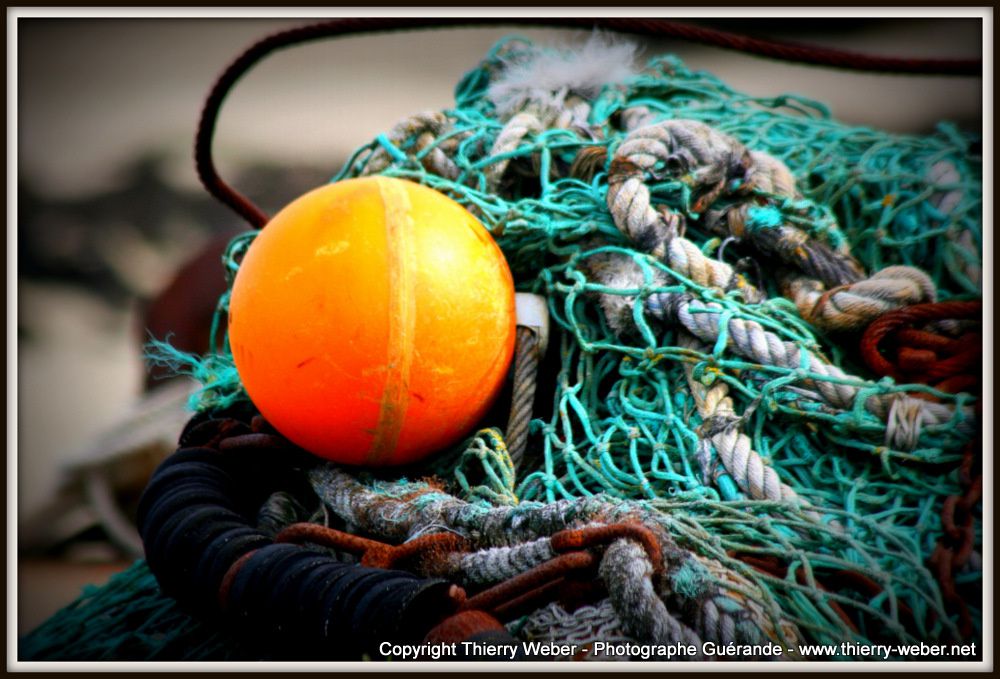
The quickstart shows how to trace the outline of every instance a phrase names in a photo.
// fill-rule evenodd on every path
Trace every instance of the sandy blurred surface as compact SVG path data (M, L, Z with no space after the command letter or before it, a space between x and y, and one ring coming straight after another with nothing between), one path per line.
M64 465L83 449L89 439L97 435L138 391L143 368L130 313L109 306L93 295L66 285L25 284L21 287L19 304L32 311L25 323L37 341L23 342L19 355L19 449L18 488L19 512L22 517L39 508L57 488L61 480Z
M98 183L114 181L113 172L140 147L164 147L176 161L176 179L193 184L189 150L202 99L217 74L246 45L265 34L302 23L294 20L176 20L58 21L23 25L19 38L21 55L19 136L21 171L55 191L84 192ZM588 35L582 31L529 29L517 27L404 32L321 41L271 55L241 81L227 100L219 121L216 148L222 171L249 158L269 158L292 164L328 164L344 155L414 112L447 107L453 102L453 85L502 37L517 33L542 43L565 43ZM842 121L908 132L926 131L934 120L976 120L981 106L981 84L977 79L863 74L789 64L677 41L649 43L644 56L671 50L694 68L711 71L736 89L755 95L799 94L825 102ZM972 21L889 22L824 34L822 20L813 20L785 38L878 54L960 57L979 54L978 29Z

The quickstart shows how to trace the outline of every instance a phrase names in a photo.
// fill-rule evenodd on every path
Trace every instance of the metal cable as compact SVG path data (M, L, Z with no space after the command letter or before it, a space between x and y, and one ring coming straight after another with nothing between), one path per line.
M516 341L513 386L510 414L505 434L507 448L515 468L521 467L526 447L530 422L532 417L539 357L538 353L538 338L534 330L520 325L516 332Z

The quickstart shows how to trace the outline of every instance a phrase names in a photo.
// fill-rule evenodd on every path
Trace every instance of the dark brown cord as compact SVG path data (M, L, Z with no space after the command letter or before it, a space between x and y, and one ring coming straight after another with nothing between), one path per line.
M253 65L272 52L292 45L349 34L476 25L514 24L586 29L596 28L660 38L671 37L788 61L855 70L907 74L980 76L983 63L978 59L922 59L873 56L829 48L799 45L739 35L710 28L661 19L641 18L591 18L557 17L523 19L491 18L345 18L316 23L276 33L253 44L229 65L213 86L203 108L195 142L195 163L200 180L211 195L234 210L256 228L263 228L269 217L247 198L231 187L219 176L212 157L212 143L219 110L230 89Z

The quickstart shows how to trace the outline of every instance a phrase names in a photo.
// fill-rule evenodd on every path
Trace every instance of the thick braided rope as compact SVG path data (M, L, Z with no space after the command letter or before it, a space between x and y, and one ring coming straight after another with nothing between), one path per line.
M722 291L736 289L748 303L763 300L763 294L750 284L727 263L707 257L696 244L686 239L678 237L672 240L667 247L666 263L673 272L697 285ZM664 273L658 270L654 271L650 281L646 281L636 267L631 264L630 258L613 253L592 256L580 264L593 273L596 279L609 286L626 289L634 287L661 287L669 285L671 281ZM626 304L631 314L634 298L622 299L617 302L602 298L602 304ZM589 241L583 244L584 249L601 246L600 241ZM617 330L621 330L625 326L612 321ZM618 315L611 313L608 320Z
M655 210L649 203L649 190L638 174L629 177L620 169L615 182L608 185L608 208L615 219L615 223L638 247L665 262L674 271L698 284L725 290L737 287L749 303L763 300L763 294L747 282L743 274L737 274L729 264L706 256L697 245L679 235L679 221L676 216Z
M773 641L785 649L792 648L794 653L782 655L782 659L791 660L800 659L796 647L802 638L802 633L793 622L780 615L776 619L764 612L762 591L731 569L720 569L717 561L695 555L695 559L716 581L716 595L705 598L698 612L696 629L703 638L722 645L735 644L757 646ZM740 592L734 596L733 592Z
M786 502L801 507L804 516L818 523L822 521L821 514L809 508L809 503L792 488L782 481L777 471L765 462L759 453L753 449L751 440L739 428L739 418L735 413L733 402L729 395L729 387L725 382L717 381L709 388L693 378L693 365L687 363L685 367L689 386L702 419L707 442L713 446L725 468L732 476L738 486L752 498ZM689 337L682 340L682 345L698 350L705 348Z
M776 194L777 198L795 197L794 184L785 164L760 152L753 154L735 139L695 120L668 120L646 125L630 132L614 154L608 176L608 206L618 227L644 250L662 259L666 247L683 229L685 217L664 205L654 208L645 178L678 180L690 190L693 202L681 208L700 215L724 195L743 203L754 194ZM860 277L860 266L846 253L838 252L795 227L780 222L751 229L746 210L730 209L732 216L714 217L713 223L735 237L746 237L764 254L775 257L826 283L835 285L852 282Z
M861 330L881 315L907 306L936 301L936 288L928 275L920 270L910 266L890 266L877 272L868 278L860 281L826 290L821 282L805 278L794 278L785 282L785 295L792 299L804 319L825 330L842 331L854 331Z
M696 556L686 565L690 572L701 568L713 583L705 595L694 600L684 600L674 592L661 589L661 593L679 610L686 612L685 618L703 641L711 641L721 645L737 644L759 645L772 641L782 645L795 642L801 637L794 624L780 615L776 616L777 621L766 613L760 602L766 597L760 589L730 569L719 570L719 563ZM675 590L683 589L676 583L672 583ZM781 635L775 631L780 625Z
M519 148L526 137L530 134L541 132L545 127L536 114L527 111L523 111L513 116L504 126L494 143L489 152L489 157L501 158L484 169L488 191L493 192L497 191L500 181L511 160L510 154Z
M694 299L690 294L664 293L651 294L646 301L646 308L652 316L668 324L680 326L703 342L714 345L725 331L726 345L736 353L756 363L781 368L801 374L800 382L807 390L800 393L840 410L852 410L865 382L794 342L785 340L755 321L733 316L722 304ZM918 423L932 425L950 422L955 414L952 406L913 398L905 394L873 394L866 397L862 407L887 422L895 401L907 403L907 409L919 412ZM646 282L631 258L615 252L607 252L586 266L589 276L606 287L624 290L645 287ZM612 327L620 332L634 325L632 311L636 298L630 295L600 294L599 299ZM910 431L890 442L895 446L912 446L919 436ZM962 427L970 427L971 413L964 412Z
M720 211L710 211L707 221L737 237L749 236L762 251L796 265L811 276L794 278L786 287L786 292L796 303L804 318L827 330L858 330L882 313L909 305L933 300L936 291L928 276L917 268L900 266L889 267L859 282L860 266L848 255L845 245L835 251L798 229L781 224L751 229L753 211L759 209L756 203L741 202ZM740 193L789 200L802 200L791 171L779 159L759 151L744 152L738 141L695 121L667 121L651 124L652 115L645 109L634 112L628 124L637 126L620 146L613 161L625 167L634 166L639 171L609 177L608 204L618 226L635 241L659 257L662 243L673 244L680 218L652 208L644 174L670 162L680 153L688 153L689 163L716 165L715 170L693 182L719 182L725 164L734 165L734 158L745 158L745 179ZM718 268L716 261L703 258L702 268ZM728 281L718 274L712 284L725 286ZM697 282L704 285L709 277L703 274ZM840 286L823 292L830 284ZM719 189L708 197L718 197Z
M692 629L674 618L656 593L651 582L652 568L647 555L640 545L630 540L617 540L608 547L600 564L600 574L607 586L611 601L623 624L623 629L637 639L648 643L693 645L700 649L703 642ZM684 658L692 660L702 660L701 654Z
M821 329L839 331L860 330L880 315L899 308L936 299L936 288L928 275L919 269L907 266L890 266L875 273L866 279L842 284L828 290L824 281L806 277L786 277L782 285L784 294L794 301L803 318ZM782 162L764 153L750 152L755 162L755 173L748 181L756 190L793 199L801 199L792 174ZM750 206L742 205L728 212L730 230L736 232L745 230L750 210Z
M416 486L403 494L404 499L380 494L362 485L350 474L329 465L321 465L310 471L310 480L327 506L338 516L356 528L379 536L386 541L401 542L431 529L448 530L476 540L485 546L510 546L548 536L569 527L571 523L600 519L621 510L621 506L608 498L594 497L548 503L522 503L516 507L490 507L467 503L450 495L422 486Z
M398 159L397 155L407 153L418 156L427 149L422 160L423 167L434 174L451 179L457 178L459 174L458 166L450 156L455 154L459 143L467 134L454 136L439 144L434 143L451 128L451 121L445 113L434 111L426 111L405 119L393 127L389 133L380 139L381 143L368 160L365 170L366 174L377 174L385 169Z
M589 122L592 107L587 100L578 96L573 95L562 98L561 107L556 111L553 128L573 130L586 135L596 136L597 132Z
M728 344L735 352L756 362L797 371L805 371L803 384L815 389L817 394L830 406L844 410L855 408L855 400L862 390L861 386L854 386L848 382L861 383L861 379L850 375L838 367L793 342L785 341L755 321L731 318L725 323L725 311L722 305L682 299L676 306L676 318L684 328L703 341L713 343L717 342L724 324L728 335ZM948 404L934 403L914 398L904 394L875 395L865 399L864 408L886 421L895 402L904 402L920 413L921 421L930 424L943 424L951 421L954 415L954 408ZM902 449L911 449L918 436L892 441ZM960 426L967 428L972 415L970 410ZM661 308L666 308L662 301Z
M450 559L449 574L460 579L465 584L474 584L478 585L493 584L516 576L555 557L556 553L551 546L551 542L547 537L511 546L495 547L466 554L456 554Z
M651 204L649 189L644 180L645 170L640 163L654 164L657 158L639 148L629 155L628 160L613 161L608 180L607 205L617 227L642 250L678 269L684 274L698 275L696 282L724 289L739 286L749 301L760 300L761 294L750 286L725 263L705 257L697 246L681 237L682 222L680 216L664 208L657 210Z
M484 168L487 190L494 193L498 191L500 182L515 153L522 149L522 144L532 135L536 135L548 129L561 129L572 130L585 136L596 137L599 133L587 120L591 110L589 103L579 97L567 97L563 94L545 102L530 101L526 107L513 115L507 120L490 149L488 157L497 159Z
M621 126L624 131L630 132L647 125L653 122L656 118L656 114L651 111L647 106L641 105L625 107L621 112Z
M719 303L706 303L687 297L676 296L671 300L660 300L659 309L669 310L673 306L676 310L670 315L683 327L702 341L713 344L717 342L723 329L728 333L728 346L740 355L762 364L796 370L801 369L815 375L817 379L807 378L803 381L817 390L820 397L831 406L841 409L852 409L859 388L830 380L847 380L852 379L843 370L792 342L784 340L755 321L736 318L726 318L726 309ZM886 407L877 396L867 406L877 414L884 417Z
M609 179L607 203L616 225L642 249L667 262L671 268L700 285L727 289L739 286L748 302L759 301L763 296L724 262L706 257L694 243L679 236L682 218L664 207L653 208L644 175L681 153L692 159L684 162L706 164L713 171L696 180L702 183L715 181L717 195L725 181L722 168L745 156L738 142L696 121L667 121L647 125L648 109L641 108L625 123L643 125L631 132L616 153ZM804 265L811 272L837 282L857 278L858 265L844 253L837 253L792 227L780 226L756 237L758 244L765 244L770 252ZM792 174L781 161L761 152L748 152L746 192L763 192L793 198L798 197ZM738 236L745 235L747 217L750 206L744 203L709 216L709 221L725 225L729 232ZM817 286L823 288L823 282L806 278Z
M547 537L563 529L596 521L640 520L657 534L668 570L698 571L711 561L693 555L677 546L664 527L668 517L628 502L598 496L543 504L526 502L516 507L489 507L471 504L423 486L402 483L383 488L385 495L364 486L351 476L331 465L320 465L309 472L311 483L327 507L350 527L387 541L400 542L432 530L456 532L487 548L476 553L451 557L446 567L454 574L457 567L468 570L464 575L479 584L518 574L539 563L552 552ZM697 587L666 588L662 592L707 630L710 640L722 642L759 639L759 634L738 630L738 619L748 620L758 630L773 629L774 625L762 609L749 605L745 597L709 580L702 579ZM728 574L721 582L734 583L741 591L755 590L748 582L719 563L711 562L713 573ZM660 620L655 625L672 625L662 620L658 609L644 613L644 620Z

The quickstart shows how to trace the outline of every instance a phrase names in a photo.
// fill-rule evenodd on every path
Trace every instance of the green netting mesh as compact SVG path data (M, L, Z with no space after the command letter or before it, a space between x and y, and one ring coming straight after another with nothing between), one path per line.
M42 625L24 638L19 645L19 658L31 660L79 660L94 661L117 660L229 660L259 658L261 649L251 648L237 636L228 634L217 625L200 621L181 610L175 601L161 594L155 578L143 561L138 561L128 569L114 576L102 587L87 586L77 600L50 618Z
M648 120L695 119L785 162L796 178L801 198L775 198L749 214L747 229L765 229L782 222L796 224L813 238L853 254L869 274L894 264L916 265L932 276L940 300L978 294L981 262L981 165L976 138L943 124L930 136L903 136L837 123L822 104L791 95L760 99L735 92L710 74L690 70L674 56L655 58L633 80L606 86L592 99L556 93L558 111L584 102L582 126L552 124L523 134L511 148L495 152L507 124L488 95L490 81L511 61L533 58L538 49L523 40L506 40L458 84L454 109L409 120L357 151L335 180L376 172L413 180L444 192L471 210L495 236L509 261L518 289L547 297L560 353L551 409L533 421L527 459L516 475L498 430L483 431L459 449L430 462L428 470L451 482L454 494L481 503L549 502L601 493L646 503L660 511L663 523L684 547L743 573L761 587L764 607L795 623L807 642L958 639L957 623L927 562L942 533L940 510L946 497L961 493L957 467L970 438L972 397L874 378L854 359L856 349L810 325L767 272L750 278L767 293L763 302L749 304L740 292L701 284L636 248L617 228L607 205L607 159L626 137L625 118L641 110ZM707 444L698 400L725 384L740 426L761 458L820 518L811 520L799 504L749 497ZM755 321L789 343L825 357L854 378L839 379L862 390L853 408L830 407L802 395L801 379L838 382L801 367L765 365L738 354L727 339L726 323L733 318ZM598 302L601 294L651 300L663 293L684 293L696 302L721 304L720 338L712 346L688 342L678 327L656 322L643 304L634 304L634 333L615 333ZM951 418L922 426L911 450L894 446L885 421L864 407L867 398L923 391L954 408ZM244 397L224 339L216 355L186 358L159 344L159 353L183 364L206 384L193 405L200 409L218 408ZM687 217L686 237L707 256L718 256L723 240L702 224L683 177L650 183L650 193ZM643 272L644 285L630 290L600 284L590 274L600 256L622 254ZM777 558L788 565L785 576L762 573L735 557ZM861 573L878 588L822 585L841 572ZM982 574L974 562L956 577L964 592L976 592ZM237 237L225 262L231 275L253 236ZM981 636L980 600L969 598L976 639ZM573 170L589 155L600 160L589 174ZM844 621L831 603L856 615L857 629Z

